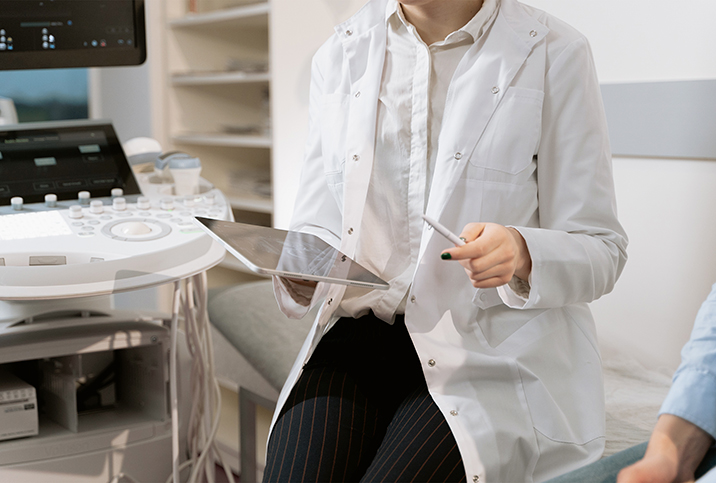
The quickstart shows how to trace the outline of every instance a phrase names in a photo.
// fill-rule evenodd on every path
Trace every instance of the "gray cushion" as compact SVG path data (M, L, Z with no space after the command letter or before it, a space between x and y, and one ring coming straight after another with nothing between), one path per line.
M284 383L315 317L317 309L313 310L301 320L288 319L279 309L273 294L272 282L268 280L242 284L210 295L208 308L210 321L274 388L280 390Z

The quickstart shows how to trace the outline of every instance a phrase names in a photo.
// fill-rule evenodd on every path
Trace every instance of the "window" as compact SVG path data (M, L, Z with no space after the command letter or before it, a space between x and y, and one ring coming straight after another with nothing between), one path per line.
M30 122L73 119L88 119L88 90L87 69L80 69L55 69L4 71L0 71L0 96L9 98L13 100L17 111L19 122Z

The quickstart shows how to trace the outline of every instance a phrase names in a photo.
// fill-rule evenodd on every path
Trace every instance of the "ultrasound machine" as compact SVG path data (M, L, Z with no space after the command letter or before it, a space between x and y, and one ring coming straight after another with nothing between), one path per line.
M213 460L211 444L216 430L218 389L211 371L211 344L206 313L206 270L222 261L226 251L194 223L194 216L232 220L231 208L222 193L198 175L198 159L182 166L190 168L181 189L159 171L137 169L120 143L110 121L83 120L39 123L0 124L0 481L26 482L176 482L196 479L204 462ZM145 59L143 1L139 0L5 0L0 15L0 69L14 69L141 64ZM132 299L154 289L169 294L170 310L148 309ZM92 49L93 28L100 29L113 48ZM162 167L167 157L151 150L140 155ZM112 31L105 28L111 18Z

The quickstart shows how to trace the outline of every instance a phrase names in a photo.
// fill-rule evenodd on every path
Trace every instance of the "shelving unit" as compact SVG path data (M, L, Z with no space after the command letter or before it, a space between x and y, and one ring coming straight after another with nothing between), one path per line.
M271 193L272 177L272 142L270 122L269 21L271 5L268 1L248 3L241 0L163 0L165 39L163 123L166 127L165 150L181 150L197 156L202 160L202 176L221 189L230 200L236 220L270 226L272 222L273 204ZM190 5L194 5L197 11L189 12Z
M139 320L137 316L127 315L126 319L119 315L115 317L104 315L50 320L5 327L0 335L0 368L36 387L38 435L0 441L0 478L4 481L40 481L50 473L58 481L110 481L118 469L104 464L114 458L127 458L133 475L143 481L163 481L171 471L171 421L168 409L168 362L170 338L165 319ZM94 474L82 476L86 468L93 468ZM107 386L103 387L93 381L103 382Z

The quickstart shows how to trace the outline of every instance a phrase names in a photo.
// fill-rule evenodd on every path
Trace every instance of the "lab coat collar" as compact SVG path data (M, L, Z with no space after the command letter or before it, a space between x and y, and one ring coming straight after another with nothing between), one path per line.
M350 202L344 202L341 250L350 257L354 256L356 248L373 166L378 100L385 56L386 41L385 9L387 0L372 0L350 19L336 27L336 32L342 43L345 57L348 65L348 76L350 84L350 101L347 131L352 134L347 138L345 155L347 160L345 171L345 191L352 194Z
M337 25L334 29L339 39L344 42L357 40L364 37L367 32L379 25L385 25L386 9L387 0L369 0L359 11L346 21Z
M487 35L472 45L458 66L448 92L437 163L426 213L435 219L439 219L472 153L494 112L514 78L536 45L544 39L550 30L532 16L515 0L501 0L498 13ZM348 129L350 133L345 159L361 161L346 163L345 189L352 197L349 203L344 203L342 243L341 250L349 256L353 256L359 236L346 236L349 230L355 235L355 225L360 226L373 164L378 98L385 56L387 0L371 0L352 17L334 28L343 46L348 65L352 102L364 105L351 107ZM435 230L427 230L421 245L420 258ZM455 93L461 93L458 100ZM465 92L475 93L465 96Z
M549 31L547 27L529 15L516 0L502 0L499 12L488 33L470 48L458 66L448 91L437 159L426 212L429 216L439 220L462 174L490 119L519 71L537 44L542 41ZM435 230L425 230L420 253L421 258Z

